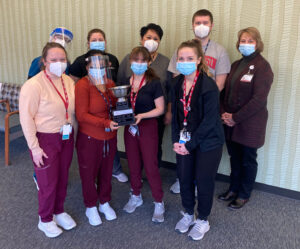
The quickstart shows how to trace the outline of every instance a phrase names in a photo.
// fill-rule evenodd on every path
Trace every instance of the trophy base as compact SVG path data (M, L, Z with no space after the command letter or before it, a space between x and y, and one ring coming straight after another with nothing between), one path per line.
M119 124L118 125L118 126L122 126L129 125L135 123L135 120L133 111L130 107L129 109L121 110L114 110L112 114L113 114L113 121Z

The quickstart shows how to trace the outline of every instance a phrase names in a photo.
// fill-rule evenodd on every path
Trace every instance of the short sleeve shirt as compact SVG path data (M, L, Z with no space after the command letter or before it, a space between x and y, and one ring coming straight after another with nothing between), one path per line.
M157 76L160 78L160 82L162 83L163 90L166 91L167 71L169 63L169 58L159 53L158 54L155 60L151 63L150 68L152 68ZM126 81L132 74L132 71L130 67L130 56L129 54L124 57L124 58L121 63L118 72L118 78L117 76L119 86L121 83L122 85L122 81Z
M148 112L156 108L154 100L162 96L163 96L163 92L160 81L158 80L152 80L144 85L138 92L138 95L136 99L135 108L135 115L142 113ZM130 79L129 77L125 83L125 84L129 85L130 83ZM130 101L130 96L129 99Z
M217 43L211 40L210 40L208 45L206 49L206 46L202 47L203 51L206 51L205 56L206 62L209 68L209 70L212 75L214 80L216 80L216 76L219 75L224 74L228 74L230 71L231 64L229 58L229 57L224 47L223 47ZM181 74L176 70L177 56L177 50L176 50L171 59L168 67L168 71L172 73L179 74Z

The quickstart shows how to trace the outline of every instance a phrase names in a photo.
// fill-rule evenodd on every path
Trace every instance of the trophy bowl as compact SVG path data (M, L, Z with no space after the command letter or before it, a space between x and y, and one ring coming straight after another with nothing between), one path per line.
M124 125L128 125L134 123L135 121L133 109L130 106L130 102L126 99L129 94L131 86L129 85L123 85L125 86L120 86L114 87L109 89L116 98L118 98L115 109L112 110L113 121L115 121L120 126Z
M125 85L123 86L119 86L111 88L110 89L114 96L119 99L128 96L131 86L132 85ZM124 99L121 100L124 101Z

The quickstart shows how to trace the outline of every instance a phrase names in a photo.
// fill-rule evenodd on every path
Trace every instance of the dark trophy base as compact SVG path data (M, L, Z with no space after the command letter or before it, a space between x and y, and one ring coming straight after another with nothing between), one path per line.
M118 125L118 126L122 126L129 125L135 123L135 120L133 111L130 107L129 109L117 110L113 110L113 121L119 124Z

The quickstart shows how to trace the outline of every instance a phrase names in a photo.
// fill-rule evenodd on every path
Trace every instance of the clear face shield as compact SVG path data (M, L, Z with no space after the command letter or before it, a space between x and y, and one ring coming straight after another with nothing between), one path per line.
M88 64L88 73L92 83L96 86L105 85L110 81L112 80L111 73L109 65L109 59L107 55L94 55L96 56L91 56L87 58Z
M59 28L54 29L50 35L49 40L49 42L54 42L58 43L64 47L65 48L66 48L70 45L73 38L73 36L72 32L67 29L63 27L59 27Z

